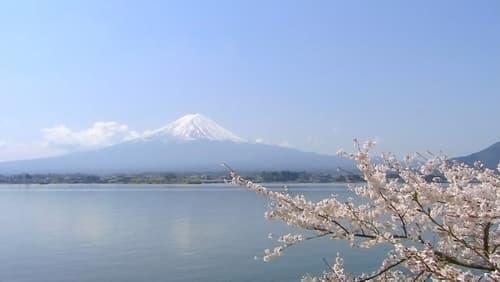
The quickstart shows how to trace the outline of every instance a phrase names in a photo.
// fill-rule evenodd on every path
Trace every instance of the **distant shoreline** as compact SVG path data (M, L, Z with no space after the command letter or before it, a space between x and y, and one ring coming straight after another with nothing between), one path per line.
M241 189L241 187L227 183L213 183L191 184L182 183L174 184L161 184L139 183L52 183L48 184L28 183L0 183L0 191L5 188L7 189L12 188L23 188L27 187L38 188L60 188L68 187L83 188L91 187L94 188L112 188L116 187L118 189L139 188L137 189L146 188L193 188L214 187L223 189L227 188L230 189L234 188ZM308 186L317 187L342 185L355 184L360 184L358 183L335 182L325 183L283 183L275 182L273 183L259 183L268 188L290 188Z
M141 182L49 182L45 183L31 182L0 182L0 186L3 185L37 185L41 186L50 185L182 185L197 186L197 185L228 184L225 182L175 182L163 183ZM287 185L302 184L343 184L358 183L362 183L365 181L358 181L344 182L340 181L324 182L283 182L278 181L274 182L256 182L254 183L269 184L283 184Z
M51 184L224 184L229 176L226 172L195 172L191 173L187 172L183 173L159 172L157 173L117 174L104 175L82 174L38 174L24 173L12 175L0 175L0 184L38 184L42 185ZM292 171L284 170L282 171L263 171L242 173L243 176L252 181L261 183L344 183L363 182L362 176L351 174L344 175L337 172L318 172Z

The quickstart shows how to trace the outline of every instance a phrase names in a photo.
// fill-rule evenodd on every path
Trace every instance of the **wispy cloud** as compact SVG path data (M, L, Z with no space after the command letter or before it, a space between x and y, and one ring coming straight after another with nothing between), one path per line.
M296 147L289 142L290 141L284 140L283 141L279 142L281 143L275 144L282 147L290 148L294 148Z
M256 138L254 142L258 144L272 145L277 146L289 148L297 148L287 140L283 140L276 142L269 141L263 138L259 138L261 137L257 138Z
M13 143L0 140L0 161L6 161L47 157L59 155L75 151L94 149L114 145L137 137L141 135L135 131L130 129L127 125L112 121L102 122L96 122L87 128L76 130L71 129L64 125L59 125L41 130L41 138L36 141L28 143Z
M54 127L42 129L43 139L44 143L51 147L71 149L92 149L104 147L112 145L138 137L140 135L136 131L130 130L127 125L112 121L107 122L96 122L89 127L81 130L73 130L63 125L59 125Z

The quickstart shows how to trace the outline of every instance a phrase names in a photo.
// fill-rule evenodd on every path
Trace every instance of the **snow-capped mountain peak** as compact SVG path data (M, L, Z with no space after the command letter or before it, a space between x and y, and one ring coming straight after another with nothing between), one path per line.
M188 114L172 122L161 128L144 133L144 137L148 139L158 137L164 137L187 141L194 140L228 141L237 142L245 142L245 140L219 125L214 121L198 113L194 114Z

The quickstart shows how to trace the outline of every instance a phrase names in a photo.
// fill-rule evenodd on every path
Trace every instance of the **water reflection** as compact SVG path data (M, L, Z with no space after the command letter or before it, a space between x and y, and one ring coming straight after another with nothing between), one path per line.
M112 227L112 222L107 221L105 217L98 211L92 210L85 210L77 216L76 220L73 223L73 229L76 234L81 240L92 241L98 242L98 241L102 240L106 232L111 231Z
M192 229L191 220L188 218L180 218L176 219L172 225L172 230L171 228L172 236L175 241L175 245L180 254L185 255L189 255L193 253L191 250L192 244L191 245L192 237Z
M262 253L263 249L275 246L276 242L267 239L267 233L281 234L291 232L290 228L278 222L266 222L263 215L267 207L265 199L242 189L216 185L187 187L163 186L61 186L53 187L49 185L39 189L2 186L0 190L0 254L1 281L186 281L297 281L305 273L321 273L325 266L321 258L334 258L338 250L348 259L354 259L356 269L365 270L376 266L375 262L380 251L363 256L344 245L328 240L321 240L287 251L287 255L267 265L252 258ZM344 186L313 185L309 187L289 185L289 191L295 193L306 193L311 199L319 199L334 193L344 197L349 195Z

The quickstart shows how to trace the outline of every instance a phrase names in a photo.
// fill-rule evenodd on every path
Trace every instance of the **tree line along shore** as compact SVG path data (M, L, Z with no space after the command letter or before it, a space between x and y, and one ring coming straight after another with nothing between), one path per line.
M227 172L209 173L183 173L159 172L157 173L117 174L96 175L98 174L33 174L27 173L8 175L0 175L0 184L103 184L193 184L216 183L224 183L228 176ZM292 171L285 170L281 171L268 171L252 172L242 173L248 178L255 182L263 182L270 183L274 182L287 183L323 183L346 182L358 182L363 181L360 175L354 174L340 174L337 172L318 172Z

